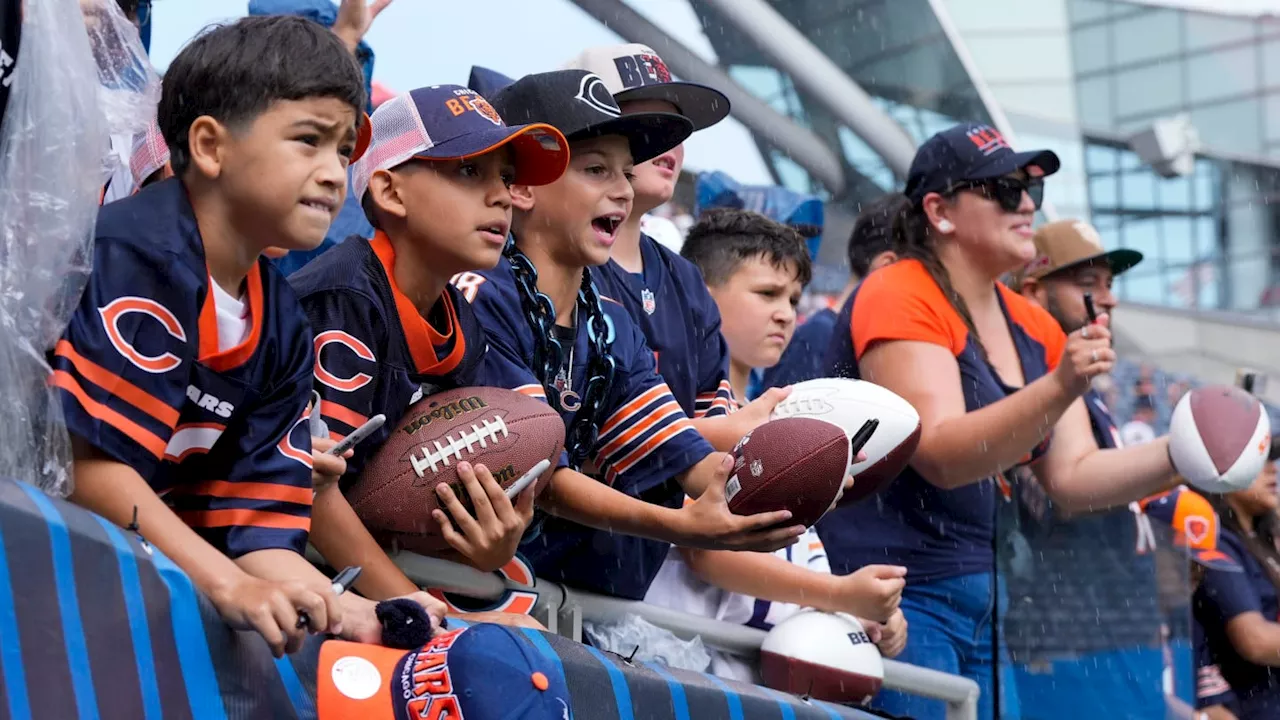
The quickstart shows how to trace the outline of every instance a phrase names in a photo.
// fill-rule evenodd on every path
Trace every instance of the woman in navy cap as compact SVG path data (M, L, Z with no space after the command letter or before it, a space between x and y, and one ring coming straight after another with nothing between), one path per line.
M1016 718L1021 715L1010 673L996 673L1004 593L995 573L998 507L1012 497L1006 473L1028 463L1058 507L1075 512L1119 505L1171 487L1173 472L1165 439L1126 450L1098 450L1082 398L1092 376L1108 372L1115 361L1106 314L1067 337L1049 313L999 284L998 278L1035 260L1032 223L1043 194L1044 178L1059 169L1059 158L1051 151L1014 152L999 132L987 125L966 124L938 133L918 149L907 178L905 208L895 221L895 242L901 261L871 273L845 304L826 357L827 375L861 377L884 386L910 401L921 416L922 436L910 466L873 501L844 507L827 515L818 527L836 573L847 573L867 564L900 564L909 572L901 606L912 630L902 661L972 678L980 685L980 717ZM945 717L942 702L883 691L875 703L884 710L925 720Z

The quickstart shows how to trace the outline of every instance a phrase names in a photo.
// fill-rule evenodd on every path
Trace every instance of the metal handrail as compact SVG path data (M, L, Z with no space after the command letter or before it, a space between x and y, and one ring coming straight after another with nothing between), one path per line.
M620 621L628 615L636 615L685 639L700 637L704 643L723 651L753 659L757 656L766 633L761 630L680 612L654 605L595 594L540 580L531 587L452 562L401 551L392 555L392 559L411 580L419 585L477 599L499 600L507 590L531 590L539 595L533 614L552 631L580 642L582 638L581 621L603 622ZM884 688L943 701L947 704L947 720L977 720L978 685L970 679L896 661L884 659Z

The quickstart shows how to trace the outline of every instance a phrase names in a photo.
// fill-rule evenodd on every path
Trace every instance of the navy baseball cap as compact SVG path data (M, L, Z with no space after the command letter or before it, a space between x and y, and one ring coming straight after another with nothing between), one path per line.
M569 146L561 132L549 124L508 125L490 103L473 90L458 85L439 85L412 90L382 103L365 124L371 126L371 140L363 156L352 165L352 187L355 198L363 198L374 171L393 168L413 159L438 160L456 160L482 155L509 144L513 151L517 182L526 185L544 185L553 182L563 174L569 163Z
M500 72L480 66L473 66L469 78L467 86L486 97L493 97L502 89L514 83L514 79Z
M605 82L596 74L584 70L570 69L527 75L493 96L493 104L501 116L509 121L544 123L557 127L569 141L611 135L623 136L629 141L633 162L638 164L658 156L679 145L693 132L693 122L680 114L657 112L636 113L623 115Z
M1143 512L1149 517L1173 528L1175 546L1187 549L1192 560L1207 568L1229 572L1242 572L1242 567L1235 559L1218 549L1219 531L1219 518L1209 501L1184 485L1173 490L1150 497L1140 502Z
M408 651L331 639L321 646L317 680L317 720L409 720L413 718L439 717L454 720L571 720L570 695L561 670L516 630L499 625L480 624L441 633L419 649Z
M677 107L680 113L691 120L696 131L712 126L727 117L730 111L730 102L722 92L708 86L688 82L674 81L664 61L652 48L641 44L624 44L589 48L563 66L590 71L599 75L618 102L641 100L659 100L668 102Z
M955 126L934 135L919 147L910 167L904 192L913 203L920 203L926 195L932 192L942 192L959 183L992 179L1025 169L1034 177L1043 177L1055 173L1060 167L1059 157L1050 150L1015 152L997 129L985 124L970 123Z

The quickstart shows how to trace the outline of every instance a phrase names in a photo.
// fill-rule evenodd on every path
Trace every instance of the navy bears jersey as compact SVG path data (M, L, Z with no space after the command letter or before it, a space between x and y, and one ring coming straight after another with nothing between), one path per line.
M655 369L653 354L627 310L616 302L602 298L603 311L616 332L612 352L618 366L603 409L599 437L589 456L601 479L615 489L648 502L679 509L685 495L675 478L714 451L697 432ZM528 538L521 549L541 577L584 589L642 600L670 545L624 535L598 531L552 517L536 537ZM453 280L471 302L491 342L480 370L480 384L511 388L545 400L547 391L528 364L534 353L534 335L523 314L514 276L507 260L491 271L461 274ZM579 322L573 354L570 388L580 396L585 393L589 355L587 334ZM561 412L567 428L572 423L574 412Z
M220 352L215 302L199 230L181 181L167 180L101 209L97 223L92 275L65 332L53 353L51 383L59 388L68 430L110 457L135 469L195 531L231 557L273 547L303 552L309 528L312 497L311 442L306 420L313 359L308 325L295 296L281 275L260 259L244 281L251 332L241 344Z
M689 417L717 416L729 412L732 395L727 373L729 356L727 345L720 332L721 320L718 308L707 290L700 272L694 264L642 234L640 240L644 269L642 274L630 273L612 260L593 271L593 278L600 292L620 302L639 326L649 347L653 350L658 371L671 389L673 396Z
M395 251L386 235L378 231L371 241L354 235L306 265L288 279L298 295L315 334L315 388L321 396L321 411L334 439L343 438L378 413L387 416L383 426L354 447L342 484L345 490L353 483L368 460L393 432L408 408L428 391L472 385L487 342L470 307L450 285L432 309L431 316L425 320L394 280Z

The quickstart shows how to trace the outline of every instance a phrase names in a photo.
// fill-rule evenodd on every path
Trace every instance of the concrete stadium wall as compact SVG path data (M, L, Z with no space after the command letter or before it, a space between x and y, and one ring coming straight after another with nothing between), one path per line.
M1262 396L1270 403L1280 404L1280 325L1274 321L1214 312L1180 310L1154 306L1126 303L1120 307L1115 323L1116 346L1122 357L1149 361L1165 371L1192 375L1204 382L1230 384L1235 382L1237 368L1247 367L1269 374L1269 384Z

